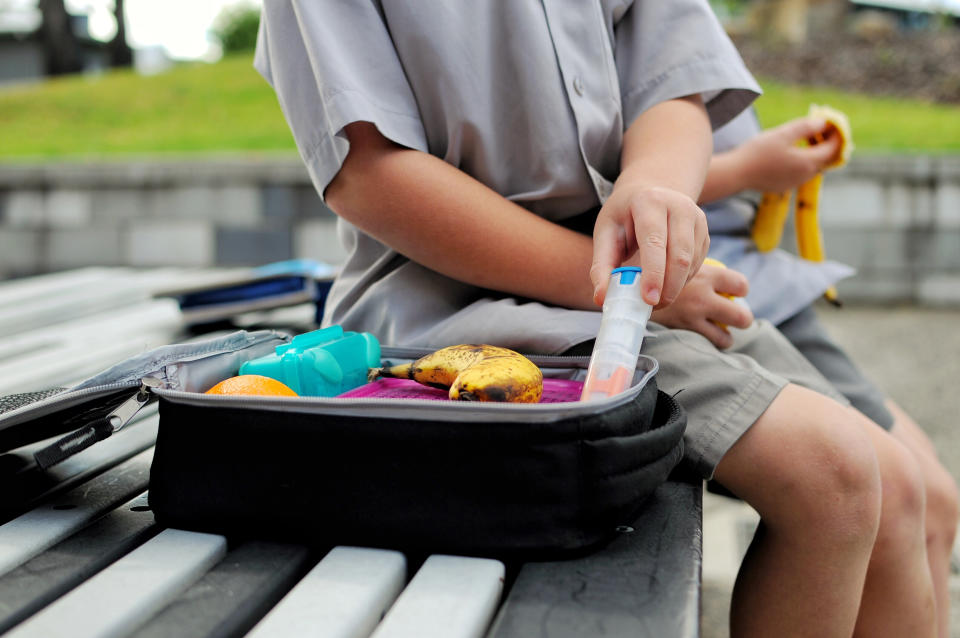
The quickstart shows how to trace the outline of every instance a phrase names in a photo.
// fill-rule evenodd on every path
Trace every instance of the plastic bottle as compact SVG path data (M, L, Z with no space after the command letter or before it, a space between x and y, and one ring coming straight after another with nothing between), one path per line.
M239 374L257 374L275 379L285 384L300 396L312 396L333 397L367 383L368 368L380 365L380 344L372 334L366 333L346 332L338 324L326 328L298 335L290 343L275 347L275 353L246 362L240 367Z
M633 379L647 323L653 308L643 301L640 286L640 267L622 267L613 270L603 306L601 324L591 357L581 399L583 401L597 400L616 395L628 388Z

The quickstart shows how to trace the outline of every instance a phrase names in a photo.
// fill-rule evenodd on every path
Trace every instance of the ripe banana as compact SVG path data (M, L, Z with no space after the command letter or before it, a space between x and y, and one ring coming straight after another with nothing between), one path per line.
M802 258L819 262L825 259L822 236L818 219L819 196L823 175L822 171L805 183L799 186L797 190L795 221L798 251ZM779 244L787 214L790 193L765 193L757 212L751 234L754 241L761 252L771 251ZM848 162L853 150L852 135L848 120L843 113L830 107L812 104L808 115L824 119L827 124L827 129L807 141L811 145L825 141L825 133L839 135L840 143L836 156L826 165L825 170L841 166ZM824 297L833 304L840 305L835 286L831 286L824 292Z
M760 252L769 252L776 248L780 243L785 223L788 215L791 196L790 190L782 192L765 192L757 210L754 223L751 232L752 237L757 247Z
M822 262L825 258L822 235L818 220L819 197L823 175L820 173L800 186L797 191L797 201L795 215L796 238L799 253L802 258L816 262ZM823 296L829 302L837 306L841 305L835 286L830 286L824 292Z
M368 376L371 381L380 377L412 379L422 384L449 390L450 400L471 401L536 403L541 399L543 388L543 378L541 370L530 360L517 352L505 348L488 345L462 344L440 349L419 359L413 363L381 368L372 368Z
M719 260L712 258L708 257L704 259L703 264L720 268L726 269L727 267L724 263ZM720 293L725 297L731 300L735 300L737 298L734 295L725 293ZM714 322L723 330L727 330L728 326L724 324L718 322Z

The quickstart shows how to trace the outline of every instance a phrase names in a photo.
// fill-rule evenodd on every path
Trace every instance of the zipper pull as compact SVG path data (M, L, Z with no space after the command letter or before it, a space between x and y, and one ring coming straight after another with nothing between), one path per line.
M86 449L95 443L107 438L127 424L141 409L152 400L151 389L160 387L164 384L158 379L151 377L143 377L140 382L140 388L137 393L125 401L113 411L104 417L96 419L87 425L64 436L55 442L35 452L34 457L38 466L44 470Z
M122 428L146 405L151 401L151 389L161 387L162 383L159 379L152 377L145 377L140 380L141 385L137 393L125 401L113 411L106 416L106 420L112 428L112 432L116 432Z

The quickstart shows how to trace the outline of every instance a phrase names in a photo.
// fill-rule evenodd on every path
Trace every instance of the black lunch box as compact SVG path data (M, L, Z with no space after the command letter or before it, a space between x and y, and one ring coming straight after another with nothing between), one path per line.
M158 348L120 363L78 385L51 395L0 399L0 446L5 449L61 434L66 434L37 453L37 463L50 465L114 433L142 406L159 401L159 427L150 476L149 502L159 523L170 527L252 537L476 555L561 555L587 550L615 536L618 526L632 524L645 500L682 459L685 415L673 399L656 389L656 361L641 355L631 388L615 397L590 403L493 404L400 399L218 396L202 394L208 387L237 373L242 362L268 353L292 337L276 331L238 332L221 337ZM549 378L583 379L589 357L530 356ZM393 364L416 359L427 351L383 347L382 361Z

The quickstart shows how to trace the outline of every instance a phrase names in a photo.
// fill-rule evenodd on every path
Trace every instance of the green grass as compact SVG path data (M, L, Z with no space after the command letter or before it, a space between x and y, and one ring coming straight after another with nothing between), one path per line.
M755 104L763 127L771 127L805 114L810 103L825 104L843 111L850 120L855 146L858 152L960 153L960 106L936 104L912 100L888 98L843 92L833 89L791 86L760 79L764 93Z
M123 71L90 78L69 78L0 89L0 160L117 158L130 155L295 152L293 141L272 90L253 68L250 55L227 58L216 64L186 64L156 76L145 77ZM765 95L756 102L763 125L772 126L805 113L811 102L828 104L849 114L857 147L860 152L910 152L935 153L960 152L960 106L948 106L846 93L834 90L794 87L763 81Z
M127 71L113 72L93 78L68 78L0 90L0 159L110 157L122 154L254 152L267 151L295 152L293 140L272 89L254 69L249 55L224 59L216 64L197 63L177 67L163 74L146 77Z

